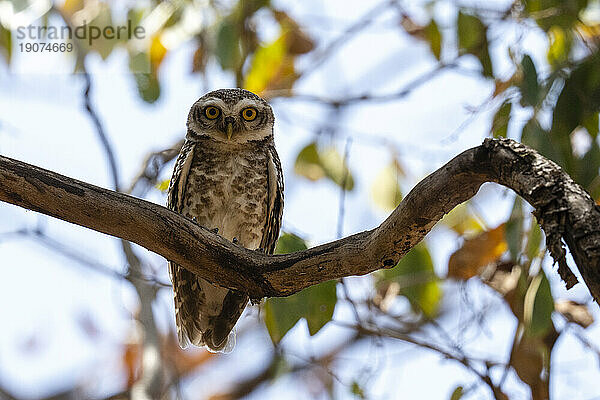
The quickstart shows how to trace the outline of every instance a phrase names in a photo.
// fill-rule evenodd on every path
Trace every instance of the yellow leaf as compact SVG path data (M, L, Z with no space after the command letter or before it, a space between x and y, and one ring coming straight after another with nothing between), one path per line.
M170 183L170 179L166 179L168 180L163 180L163 181L156 184L155 187L162 192L166 191L168 188Z
M294 57L288 53L288 35L285 31L281 36L272 43L259 47L256 51L253 58L250 69L247 74L244 81L244 88L260 95L263 92L267 90L290 89L298 76L295 71L294 62Z
M558 26L553 26L548 30L548 35L550 43L547 53L547 57L548 61L551 65L556 66L568 60L569 53L571 48L570 39L567 34L563 29Z
M472 236L483 231L483 226L478 218L470 212L467 204L463 203L444 216L441 222L461 236Z
M167 52L166 47L162 43L160 39L160 34L156 34L152 39L150 47L150 58L151 64L153 69L156 70L161 63L165 56Z
M84 8L84 1L82 0L65 0L62 7L61 8L62 10L65 14L66 15L70 17L76 12Z
M504 238L504 223L496 228L486 232L484 232L477 236L464 242L463 246L451 255L448 267L448 277L459 279L466 280L478 274L482 268L493 262L498 260L503 253L508 249L507 244Z
M377 176L374 181L371 189L371 193L374 203L379 207L386 211L389 211L395 209L402 199L402 193L397 179L402 175L396 160L384 168Z

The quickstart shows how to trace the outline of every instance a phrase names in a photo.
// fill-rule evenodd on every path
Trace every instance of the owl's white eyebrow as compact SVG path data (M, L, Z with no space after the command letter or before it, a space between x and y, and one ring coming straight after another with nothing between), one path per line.
M253 99L244 99L242 100L241 100L237 103L235 105L234 111L238 111L242 109L247 107L252 106L256 107L257 105L257 101Z
M218 106L223 109L227 108L226 107L226 105L221 99L215 98L210 98L206 100L202 103L202 105L203 107L211 105Z

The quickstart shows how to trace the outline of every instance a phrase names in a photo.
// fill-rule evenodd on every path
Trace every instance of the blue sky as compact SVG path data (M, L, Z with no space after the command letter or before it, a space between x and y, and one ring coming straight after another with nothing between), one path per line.
M2 287L0 298L0 383L20 395L34 397L79 382L91 382L104 393L120 388L118 347L134 330L130 318L136 307L135 293L129 285L76 264L28 238L0 236ZM480 144L488 132L493 108L478 113L464 128L460 128L469 115L468 108L482 104L490 95L492 84L468 74L449 71L434 78L398 102L348 107L341 117L337 137L329 142L341 152L349 136L353 139L349 161L357 187L347 196L344 235L375 227L387 216L371 204L370 185L395 151L409 174L404 191L464 149ZM15 65L11 72L0 66L0 153L51 170L104 187L111 185L106 161L90 120L81 107L82 77L67 74L71 61L63 57L44 64L44 73L22 72L32 61L15 52ZM94 83L93 100L115 149L123 184L132 181L147 153L167 147L183 136L189 106L208 88L231 87L233 78L209 64L210 83L190 73L191 42L168 54L159 72L164 91L156 104L143 104L127 71L125 51L116 51L105 61L92 55L87 64ZM296 87L297 92L335 97L354 94L394 92L436 65L427 47L399 33L392 16L385 17L341 48L334 57ZM292 173L297 150L314 139L314 129L327 123L328 114L322 106L278 98L272 103L276 114L276 142L286 177L284 229L298 232L314 245L337 238L338 188L327 182L310 183ZM372 346L352 353L339 374L350 381L357 373L357 364L369 366L376 372L370 386L374 398L393 398L393 388L399 384L406 398L448 398L457 381L472 380L461 368L413 347L386 342L383 347ZM0 207L0 234L42 224L47 233L89 257L123 272L124 264L116 239L2 203ZM569 336L556 349L553 362L558 366L552 389L557 398L592 398L600 393L591 383L600 376L595 359ZM280 6L299 19L322 45L373 6L366 1L293 2L279 1ZM230 367L242 363L249 371L260 366L270 343L265 331L253 330L242 337L237 350L186 387L190 394L203 393L214 379L231 380ZM515 326L505 309L491 312L489 323L496 330L477 337L473 345L481 354L496 353L508 356L507 340ZM332 325L312 339L301 322L283 343L301 359L330 345L332 337L348 333L346 329ZM512 195L496 186L485 184L475 202L489 227L498 225L510 212ZM457 239L441 227L430 234L436 268L443 276L450 253L458 247ZM515 28L507 26L505 31L494 32L500 39L493 55L496 66L510 74L505 45L516 37ZM550 265L545 265L555 297L588 300L587 291L580 285L567 293ZM154 309L163 329L172 329L170 290L163 290ZM533 33L524 42L540 66L544 62L544 40ZM80 321L90 315L102 333L92 340L82 332ZM283 380L267 391L273 397L282 389L292 398L304 398L292 389L296 383ZM140 249L160 272L161 279L168 280L163 258ZM357 297L369 292L368 278L354 278L350 281ZM441 23L452 15L451 3L442 4L436 12ZM449 306L461 302L457 290L447 290ZM336 319L348 320L349 309L343 305L337 308ZM514 385L514 398L527 398L522 386ZM597 325L586 332L588 337L598 344ZM149 199L164 204L164 195L154 190ZM249 311L242 327L257 316L257 309ZM489 301L489 293L476 295L475 301ZM463 68L478 68L472 60L465 59ZM508 132L514 135L520 130L516 123ZM324 22L312 17L323 14ZM460 321L447 320L448 327Z

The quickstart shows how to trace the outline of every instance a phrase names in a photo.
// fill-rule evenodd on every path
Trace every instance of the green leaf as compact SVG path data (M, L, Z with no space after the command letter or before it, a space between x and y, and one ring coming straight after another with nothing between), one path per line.
M129 53L129 69L133 74L138 90L140 96L146 103L153 103L160 97L160 86L156 72L156 69L152 68L150 57L148 53L145 52Z
M270 298L265 303L264 321L273 343L278 343L285 335L303 317L307 322L310 335L315 335L325 324L331 320L337 302L336 287L336 281L331 280L309 287L296 294L283 298ZM285 232L279 239L275 253L281 254L307 249L306 243L299 237Z
M324 150L320 155L321 164L325 172L326 176L339 186L344 188L345 190L350 191L354 188L354 180L352 175L344 161L342 156L335 148L331 147L331 148Z
M357 381L353 381L351 387L351 393L357 397L361 399L365 399L366 397L364 391Z
M462 52L476 56L482 66L484 76L489 77L493 77L493 70L489 52L487 36L487 27L482 23L480 19L475 16L463 13L459 10L457 22L458 45Z
M597 138L599 130L599 113L596 112L584 119L583 124L583 126L594 140L595 139Z
M304 240L298 236L294 234L290 233L284 233L279 237L274 253L277 254L286 254L290 253L304 250L308 248Z
M442 37L439 29L437 24L433 18L424 29L424 34L425 38L429 44L429 46L436 59L440 60L441 56L442 41Z
M306 319L310 335L315 335L325 324L331 320L337 300L336 289L336 281L332 280L315 285L303 290L300 292L290 296L282 298L270 298L265 303L265 311L264 315L265 323L271 338L274 343L278 343L293 326L302 318Z
M321 179L325 176L325 172L321 164L316 142L311 142L300 151L296 159L294 167L295 173L308 179L314 181Z
M6 29L0 24L0 54L5 60L8 66L10 63L12 56L12 36L11 31Z
M505 239L508 245L509 252L511 257L511 260L517 263L522 249L523 231L523 211L522 200L518 195L515 199L512 211L508 221L505 223Z
M457 386L459 387L456 387L452 394L450 398L450 400L459 400L463 397L464 393L464 390L462 386Z
M573 178L580 184L586 188L595 199L600 195L600 187L598 187L598 172L600 168L600 147L595 139L588 150L581 159L576 160L575 174L573 174Z
M79 39L80 45L86 49L97 52L104 60L108 58L115 46L121 41L127 40L123 38L117 40L110 7L106 2L98 2L98 8L95 12L93 20L85 22L87 26L86 29L98 29L103 32L107 29L116 37L112 38L108 38L104 35L100 35L100 37L92 40L91 34L84 39Z
M522 60L521 64L521 68L523 72L523 79L520 86L521 94L521 104L525 106L529 105L533 106L537 105L539 98L540 90L537 73L534 62L529 55L525 55Z
M530 230L528 234L527 243L526 253L529 260L532 260L539 255L540 250L540 246L542 242L542 232L540 227L535 217L532 217Z
M344 162L343 158L335 148L331 148L324 150L320 150L315 142L312 142L301 150L296 159L294 169L297 174L314 181L327 177L339 186L349 191L353 189L354 185L353 177L351 173Z
M262 8L270 5L270 0L244 0L238 2L237 5L238 11L240 11L247 17L252 15Z
M483 39L486 29L482 22L476 17L459 11L457 23L458 35L458 44L460 48L470 52L474 49L479 47L483 43Z
M218 29L216 44L216 55L221 67L225 70L232 70L238 68L241 61L240 36L238 25L233 17L229 17L224 19L223 19Z
M554 310L554 302L549 283L543 271L543 269L534 277L529 286L525 295L524 304L524 312L525 332L530 337L539 337L543 336L552 329L553 325L551 315Z
M371 190L372 198L377 206L386 211L390 211L396 208L402 199L402 193L398 181L398 179L402 172L396 160L395 160L387 166L378 174L373 183Z
M149 103L153 103L159 98L160 94L160 85L157 76L153 73L136 73L134 75L138 90L141 97L145 102Z
M556 145L552 142L550 133L542 128L534 117L524 125L521 136L521 141L525 144L535 149L546 157L565 167L565 163L564 158L560 151L556 147Z
M435 273L432 260L428 250L425 244L421 243L416 246L403 257L396 266L390 269L379 271L377 285L379 286L394 282L399 284L399 294L405 296L409 301L413 309L418 312L423 312L427 317L432 318L437 314L442 294L442 290L439 283L439 279Z
M554 109L550 137L553 146L560 154L562 160L556 160L571 176L576 175L577 170L570 138L571 133L579 126L586 125L588 118L592 118L589 124L593 124L593 117L600 109L600 54L596 54L581 61L566 80L563 88L559 96Z
M577 21L580 12L587 7L588 0L529 0L524 2L525 10L529 13L535 15L535 21L545 32L554 26L559 26L566 30L570 29Z
M512 107L512 103L509 101L505 101L499 108L495 114L493 119L492 126L491 130L494 138L507 137L508 126Z

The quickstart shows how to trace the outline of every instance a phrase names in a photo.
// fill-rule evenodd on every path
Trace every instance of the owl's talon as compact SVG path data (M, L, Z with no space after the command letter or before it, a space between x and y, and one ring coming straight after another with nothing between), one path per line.
M217 234L218 234L219 230L218 228L214 228L210 230L212 231L210 232Z
M236 244L239 242L237 238L238 237L234 237L232 241L235 245Z
M198 222L197 223L197 218L196 217L192 217L192 221L197 224Z

